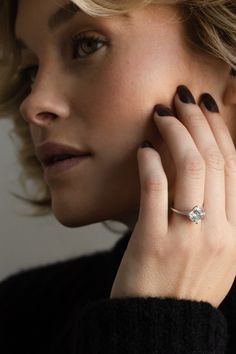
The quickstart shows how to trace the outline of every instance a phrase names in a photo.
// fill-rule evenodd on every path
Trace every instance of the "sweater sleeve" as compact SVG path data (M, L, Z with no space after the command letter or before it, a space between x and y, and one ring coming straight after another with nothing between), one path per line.
M209 303L171 298L156 298L152 297L142 298L134 298L112 299L104 299L89 303L82 310L78 310L77 322L74 335L73 353L94 354L189 354L222 354L226 353L228 334L227 321L221 312Z

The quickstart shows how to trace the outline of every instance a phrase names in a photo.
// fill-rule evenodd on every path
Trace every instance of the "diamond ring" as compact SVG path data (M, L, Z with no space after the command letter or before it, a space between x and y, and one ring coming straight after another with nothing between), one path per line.
M203 208L202 208L198 206L194 206L192 210L190 211L182 211L175 209L171 207L170 209L178 214L182 215L187 216L189 220L195 222L197 224L204 218L206 214Z

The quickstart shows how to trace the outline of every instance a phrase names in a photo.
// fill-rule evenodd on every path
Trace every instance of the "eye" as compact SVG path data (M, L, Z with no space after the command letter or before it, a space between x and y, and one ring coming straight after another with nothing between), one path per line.
M73 52L72 59L76 59L78 57L79 59L83 59L92 54L99 49L109 42L109 41L105 39L98 36L90 35L90 36L82 34L78 34L80 35L75 35L71 40L72 48ZM31 84L34 82L37 71L37 65L31 65L29 66L19 70L17 73L22 81L25 83ZM82 54L85 53L85 55Z
M90 35L90 36L82 34L81 34L74 36L71 41L72 41L73 53L73 59L77 58L77 53L79 53L78 56L80 58L85 58L85 57L90 55L95 51L99 49L104 46L104 44L108 43L108 40L106 40L98 36ZM81 51L80 51L76 49L81 49ZM97 48L98 46L99 44L99 48ZM82 54L85 53L85 55Z
M36 73L35 70L37 70L37 65L32 65L25 68L21 69L17 72L17 73L22 81L25 82L30 83L32 84L35 78ZM34 73L34 79L32 79L32 73Z

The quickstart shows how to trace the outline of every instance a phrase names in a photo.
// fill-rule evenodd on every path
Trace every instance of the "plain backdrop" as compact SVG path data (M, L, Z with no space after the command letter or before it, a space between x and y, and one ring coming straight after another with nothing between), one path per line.
M3 118L0 122L0 166L1 170L0 177L0 226L0 281L20 270L28 269L34 266L51 263L58 260L62 260L71 258L101 250L109 249L122 237L122 233L127 231L126 225L119 223L114 223L114 228L121 233L114 233L105 228L102 223L98 223L74 229L71 229L63 226L56 220L54 216L45 216L32 218L19 216L17 213L33 211L28 208L24 208L22 203L9 194L9 191L22 195L23 193L17 182L17 178L21 170L16 158L16 149L8 134L12 124L10 120Z

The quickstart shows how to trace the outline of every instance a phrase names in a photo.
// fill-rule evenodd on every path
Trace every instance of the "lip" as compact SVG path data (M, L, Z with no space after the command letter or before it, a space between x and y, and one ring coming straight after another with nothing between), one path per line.
M55 156L57 156L67 154L72 155L76 157L88 156L92 154L89 152L83 151L77 148L68 145L58 144L60 143L47 142L35 148L35 152L36 156L40 162L43 167L43 168L52 167L50 160Z
M71 158L61 161L59 161L49 166L46 166L44 169L44 179L47 183L48 182L52 179L56 178L57 177L61 174L71 169L79 164L83 164L83 160L84 161L90 157L91 156L76 156L72 158Z

